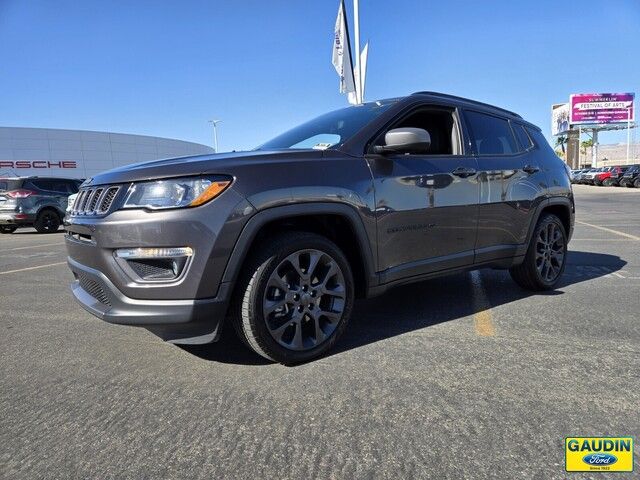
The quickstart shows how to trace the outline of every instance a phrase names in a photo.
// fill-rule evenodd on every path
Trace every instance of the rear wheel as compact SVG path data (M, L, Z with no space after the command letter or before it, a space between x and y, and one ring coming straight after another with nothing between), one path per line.
M567 236L563 225L559 218L552 214L543 214L537 224L523 263L510 269L510 273L514 281L524 289L536 291L553 289L558 282L564 270L567 256Z
M267 359L286 364L300 363L318 357L333 346L346 327L353 306L354 292L352 273L346 257L334 243L319 235L303 232L289 232L269 238L250 259L238 283L231 314L233 324L240 338L253 350Z
M49 209L45 209L39 213L34 224L34 228L40 233L52 233L57 231L61 223L60 218L58 214L55 210Z
M612 186L613 182L614 181L610 178L608 178L604 180L603 183L604 186Z
M13 225L0 225L0 234L10 234L16 231L18 227Z

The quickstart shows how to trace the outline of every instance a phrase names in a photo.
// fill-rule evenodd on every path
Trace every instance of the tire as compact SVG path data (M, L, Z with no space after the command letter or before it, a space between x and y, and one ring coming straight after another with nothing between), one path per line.
M43 209L38 215L34 223L34 227L38 233L53 233L57 231L61 223L60 217L56 211L52 209Z
M633 182L633 186L636 188L640 188L640 178L638 178Z
M321 355L331 348L346 328L354 303L354 284L350 266L345 255L333 242L319 235L305 232L287 232L267 238L249 258L239 278L231 305L230 317L237 334L244 343L264 358L287 365L308 361ZM309 274L312 262L316 265Z
M625 183L624 181L624 186L628 188L633 188L634 185L634 181L626 181Z
M14 225L0 225L0 234L10 234L16 231L18 227Z
M610 178L608 178L603 181L602 185L607 187L612 186L612 179Z
M526 255L522 264L512 267L509 271L513 280L521 287L527 290L538 291L551 290L556 286L561 277L566 265L567 255L567 236L563 224L557 216L548 213L542 215L537 224L531 239Z

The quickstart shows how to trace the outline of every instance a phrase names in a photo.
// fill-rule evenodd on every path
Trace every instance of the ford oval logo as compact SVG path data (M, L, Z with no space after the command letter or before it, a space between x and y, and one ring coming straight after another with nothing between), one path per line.
M589 465L600 466L606 466L611 465L617 462L617 457L611 454L605 453L593 453L584 456L582 460L585 463Z

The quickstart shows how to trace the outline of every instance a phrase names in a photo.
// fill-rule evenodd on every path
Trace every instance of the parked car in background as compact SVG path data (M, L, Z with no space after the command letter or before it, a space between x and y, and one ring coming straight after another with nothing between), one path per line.
M636 181L640 173L640 165L636 164L637 165L631 165L627 170L622 176L619 181L619 186L629 187L629 188L633 187L640 188Z
M601 171L596 173L593 180L593 184L597 186L602 186L605 179L611 178L612 172L619 170L615 170L621 168L617 166L608 166L606 167L602 167Z
M619 186L619 180L626 171L628 170L629 166L613 166L609 171L602 174L598 175L596 179L597 185L610 186Z
M581 180L583 175L589 171L591 169L585 168L577 170L573 171L575 172L571 177L571 183L575 184L580 183Z
M570 179L571 183L575 183L576 179L579 174L583 172L583 170L581 169L575 169L570 171Z
M82 180L62 178L28 177L18 177L14 178L0 178L0 233L12 233L18 228L32 226L40 233L48 233L57 231L62 222L67 205L69 195L77 193Z
M603 171L604 167L599 167L601 168L593 168L581 176L580 184L581 183L582 184L593 185L594 183L595 176L599 173Z
M68 197L66 212L67 214L71 211L76 200L77 199L78 193L74 193Z

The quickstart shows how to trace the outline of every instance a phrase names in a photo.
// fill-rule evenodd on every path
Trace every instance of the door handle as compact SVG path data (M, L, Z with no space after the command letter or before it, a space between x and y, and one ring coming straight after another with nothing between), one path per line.
M465 178L476 174L477 172L476 170L472 168L459 167L452 171L451 173L456 176L458 176L462 178Z
M523 171L529 174L533 174L538 172L540 169L541 168L537 166L527 165L523 167Z

